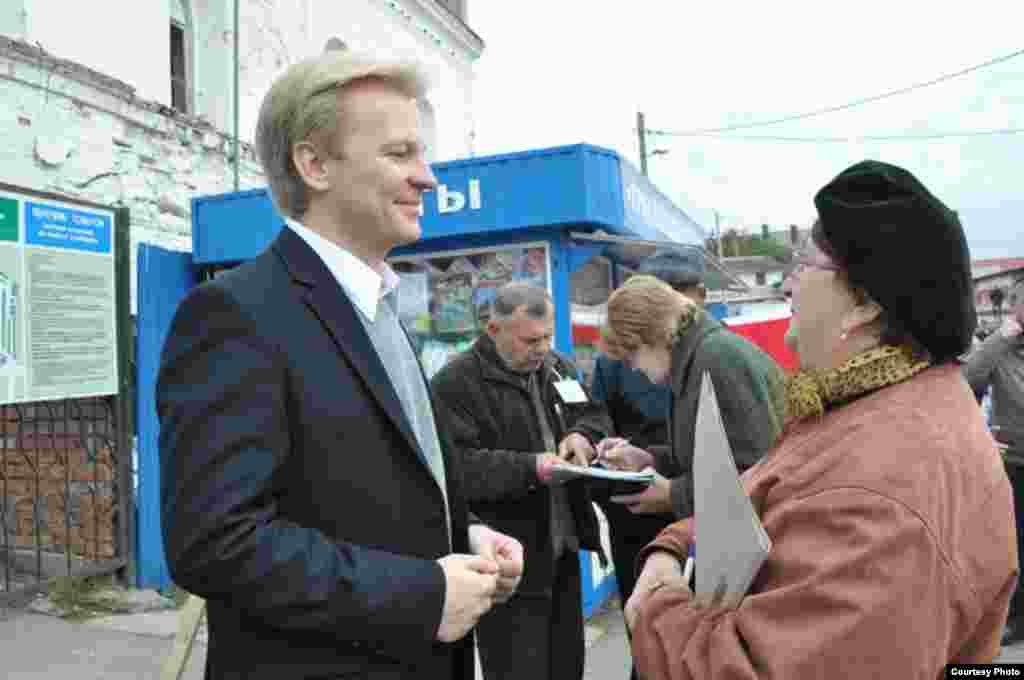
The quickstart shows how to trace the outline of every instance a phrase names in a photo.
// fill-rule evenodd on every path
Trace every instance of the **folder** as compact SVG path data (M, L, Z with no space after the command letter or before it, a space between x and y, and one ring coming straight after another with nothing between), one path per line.
M602 498L619 495L629 495L641 493L654 482L654 474L650 470L638 472L611 470L598 465L584 466L568 464L557 464L552 466L552 478L557 481L567 482L582 479L589 489L593 498Z
M705 604L734 608L741 602L771 549L772 543L741 483L723 423L713 383L706 371L702 378L696 425L693 471L695 510L694 520L697 545L695 564L697 599Z

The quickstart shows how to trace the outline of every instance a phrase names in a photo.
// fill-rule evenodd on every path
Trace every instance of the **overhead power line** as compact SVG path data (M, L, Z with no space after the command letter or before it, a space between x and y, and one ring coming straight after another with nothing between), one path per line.
M941 76L925 82L918 83L872 96L855 100L841 105L828 107L804 113L784 116L780 118L732 125L722 127L683 131L668 131L647 128L647 134L665 136L697 136L730 132L736 130L765 126L800 120L849 109L941 83L1024 55L1024 48L1014 52L959 71Z
M768 135L735 135L704 133L691 136L698 136L727 141L731 140L738 141L792 142L811 143L839 143L936 140L950 138L960 138L1024 134L1024 128L1007 128L1001 129L970 131L960 131L925 133L920 134L845 136L823 137L778 136Z

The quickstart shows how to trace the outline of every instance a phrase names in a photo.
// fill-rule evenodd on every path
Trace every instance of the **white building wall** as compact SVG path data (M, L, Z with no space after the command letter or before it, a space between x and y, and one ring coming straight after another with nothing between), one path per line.
M427 65L437 86L429 96L437 118L435 160L446 160L473 155L473 66L481 46L466 38L468 32L442 10L432 11L430 0L240 0L239 13L240 138L251 142L260 100L274 77L290 64L321 51L331 37L340 39L351 49L418 58ZM0 9L0 34L41 46L51 54L88 67L132 86L139 98L171 106L169 29L171 0L92 0L83 3L64 0L4 0ZM191 54L195 114L212 123L218 129L233 133L233 54L234 0L182 0L193 22Z
M0 0L0 140L0 182L102 203L125 205L131 209L132 243L149 242L180 250L191 249L191 197L232 191L234 172L232 160L233 0L188 0L194 24L193 61L196 115L186 116L170 110L169 37L170 11L168 0L92 0L82 3L59 0ZM472 66L477 48L463 44L417 0L241 0L241 139L251 140L259 103L272 78L291 62L321 51L330 37L337 37L354 49L372 49L416 55L429 64L438 86L431 99L438 127L436 161L471 155ZM242 143L239 189L266 186L250 145Z
M341 2L326 0L277 0L278 10L270 13L260 10L255 2L249 6L246 26L241 32L248 56L241 72L242 79L241 128L243 137L252 138L260 101L275 76L291 63L322 51L330 39L337 39L353 50L417 59L425 65L435 86L428 97L435 115L436 129L432 160L439 161L472 156L473 123L472 112L473 67L477 50L461 44L457 33L449 29L455 24L443 22L443 15L430 11L430 3L411 0L402 2L383 0L348 0ZM285 15L298 18L290 28L280 21Z
M170 104L170 82L168 76L170 65L169 33L170 13L169 0L90 0L86 2L63 0L24 0L27 28L27 42L41 45L43 49L64 59L86 65L95 70L132 85L140 98Z

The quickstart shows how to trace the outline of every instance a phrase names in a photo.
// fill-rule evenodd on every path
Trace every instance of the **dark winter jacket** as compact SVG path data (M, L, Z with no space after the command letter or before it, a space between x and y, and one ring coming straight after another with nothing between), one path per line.
M525 550L525 572L518 592L534 594L550 591L553 560L550 529L551 492L537 480L535 455L546 452L543 437L528 390L527 377L506 369L491 338L485 335L480 337L471 349L453 358L432 380L440 419L447 425L467 500L478 517L488 525L521 541ZM541 396L548 409L548 418L558 444L569 432L579 432L595 445L612 431L610 421L602 405L588 398L588 403L572 404L563 402L553 385L559 377L576 379L577 371L571 360L551 352L539 372ZM579 481L566 485L581 547L602 554L597 517L586 489Z
M702 375L707 371L712 379L725 429L736 465L741 473L762 458L775 442L781 429L784 372L772 357L710 316L704 315L675 343L672 352L671 373L672 405L669 417L671 443L670 447L651 447L660 472L672 480L671 494L673 511L677 518L689 517L694 512L693 465L696 420Z

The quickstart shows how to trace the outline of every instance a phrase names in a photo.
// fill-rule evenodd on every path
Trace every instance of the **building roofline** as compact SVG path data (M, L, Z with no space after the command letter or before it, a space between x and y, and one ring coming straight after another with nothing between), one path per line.
M1009 276L1024 277L1024 265L1021 266L1010 268L973 277L973 282L978 282L1005 276Z
M485 47L484 42L480 36L472 30L464 20L447 7L436 0L407 0L408 3L417 7L438 25L444 29L459 45L464 50L468 52L473 59L479 58ZM395 8L401 5L397 0L390 0L385 3ZM401 14L407 14L405 9L396 9Z
M467 32L478 42L481 51L485 46L483 39L470 27L466 20L459 16L446 5L435 0L434 4L439 5L444 13L445 13L464 27Z

